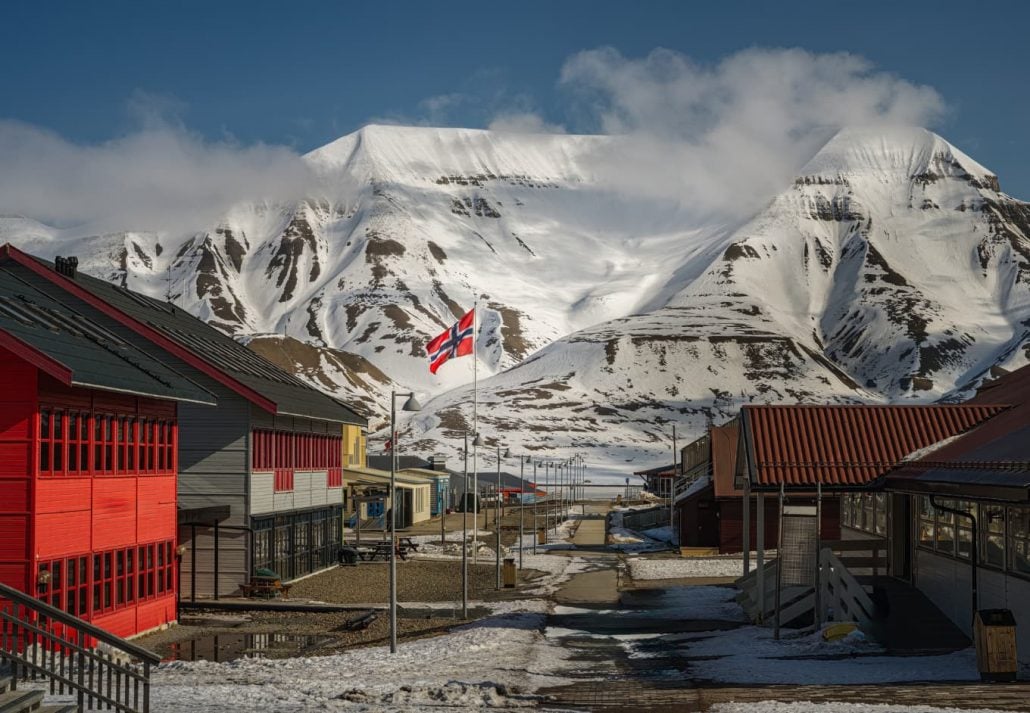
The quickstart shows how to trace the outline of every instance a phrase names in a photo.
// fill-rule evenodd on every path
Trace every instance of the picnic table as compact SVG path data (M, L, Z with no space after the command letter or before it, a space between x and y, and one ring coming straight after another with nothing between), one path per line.
M241 585L241 590L244 597L269 599L279 597L287 600L292 584L283 584L279 579L271 580L260 578L254 578L247 584Z
M391 545L389 540L375 542L363 543L359 546L357 545L353 546L362 561L372 561L380 557L385 560L389 557ZM413 542L411 537L397 537L396 554L402 560L406 561L409 553L418 551L418 544Z

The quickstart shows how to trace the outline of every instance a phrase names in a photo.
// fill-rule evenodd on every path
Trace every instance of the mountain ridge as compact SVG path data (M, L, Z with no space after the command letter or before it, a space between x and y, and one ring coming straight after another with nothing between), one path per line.
M933 132L913 128L851 127L838 132L748 219L700 223L679 200L611 190L593 171L598 156L621 137L512 134L481 130L370 126L304 155L321 181L312 197L292 204L242 203L206 232L177 235L129 231L99 236L77 235L24 218L0 218L0 237L45 257L72 252L85 256L80 269L152 295L173 300L321 387L381 415L391 387L432 395L424 412L409 421L405 435L412 448L453 451L467 420L471 369L464 359L429 377L421 347L477 300L480 307L481 429L489 441L554 455L582 451L616 471L664 455L668 424L675 420L686 435L730 416L746 400L888 401L956 398L993 368L1026 364L1030 317L1030 205L1001 193L996 176Z

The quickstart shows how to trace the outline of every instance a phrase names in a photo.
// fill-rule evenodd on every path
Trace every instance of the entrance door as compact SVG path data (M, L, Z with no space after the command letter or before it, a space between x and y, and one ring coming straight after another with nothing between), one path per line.
M900 494L891 494L888 522L888 543L889 571L892 576L907 581L911 581L912 534L912 496Z

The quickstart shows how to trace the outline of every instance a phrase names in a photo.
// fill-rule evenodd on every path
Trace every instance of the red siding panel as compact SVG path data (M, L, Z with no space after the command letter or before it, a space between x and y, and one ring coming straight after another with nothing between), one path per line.
M26 591L30 585L29 568L32 551L32 532L31 525L32 493L33 423L37 407L36 394L37 382L36 369L7 351L0 348L0 582Z
M141 632L156 628L173 622L177 620L176 607L176 599L174 593L138 605L137 610L136 632Z
M37 539L34 556L35 560L47 560L61 557L74 552L91 551L91 514L86 500L86 507L80 510L54 513L40 513L35 516Z
M104 550L131 545L140 541L137 531L137 507L136 478L98 477L94 479L92 510L93 549Z

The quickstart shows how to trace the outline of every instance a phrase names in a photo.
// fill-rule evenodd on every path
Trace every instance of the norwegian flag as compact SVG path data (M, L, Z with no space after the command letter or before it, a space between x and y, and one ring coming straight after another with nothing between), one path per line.
M430 372L435 374L442 364L449 359L471 354L473 350L473 336L475 307L446 331L439 335L427 344L426 349L430 364Z

